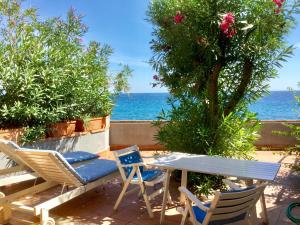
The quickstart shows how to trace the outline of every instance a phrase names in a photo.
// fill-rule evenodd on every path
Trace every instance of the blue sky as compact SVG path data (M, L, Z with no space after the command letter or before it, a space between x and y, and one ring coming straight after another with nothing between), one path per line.
M72 6L80 13L84 15L84 22L88 25L89 29L88 33L84 39L84 41L94 40L108 44L114 49L114 54L110 57L111 67L113 71L117 69L119 63L128 64L134 70L133 75L130 79L131 92L166 92L166 88L152 88L151 83L154 72L147 62L152 56L149 43L151 39L152 25L145 21L146 17L145 13L150 0L50 0L27 0L24 5L37 7L41 18L45 18L55 16L65 16L68 9ZM285 63L283 68L279 70L280 76L270 82L271 90L285 90L289 87L296 88L296 84L300 81L300 15L296 18L299 24L287 38L288 42L297 46L293 57L289 59L287 63Z

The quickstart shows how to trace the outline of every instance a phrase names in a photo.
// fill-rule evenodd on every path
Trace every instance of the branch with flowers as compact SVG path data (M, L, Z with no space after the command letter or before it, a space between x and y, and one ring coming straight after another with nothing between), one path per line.
M293 48L286 43L285 37L294 25L294 16L299 13L300 0L260 0L256 1L238 0L184 0L153 0L149 8L148 17L154 28L151 44L153 56L150 61L157 75L153 76L155 86L160 85L166 86L170 92L172 99L178 103L164 119L172 119L176 111L180 110L183 105L191 99L190 104L194 104L199 112L199 124L198 130L207 130L211 139L204 143L209 148L215 146L218 142L220 128L228 116L237 115L242 119L243 112L247 111L247 105L256 100L268 91L268 81L276 76L278 67L292 54Z

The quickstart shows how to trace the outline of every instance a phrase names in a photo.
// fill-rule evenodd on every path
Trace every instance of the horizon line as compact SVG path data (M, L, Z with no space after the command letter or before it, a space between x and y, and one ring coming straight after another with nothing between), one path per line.
M168 92L123 92L120 94L171 94ZM270 90L270 92L284 92L282 91L287 92L291 92L292 94L292 91L288 90ZM293 91L298 91L296 92L300 91L300 90L295 90Z

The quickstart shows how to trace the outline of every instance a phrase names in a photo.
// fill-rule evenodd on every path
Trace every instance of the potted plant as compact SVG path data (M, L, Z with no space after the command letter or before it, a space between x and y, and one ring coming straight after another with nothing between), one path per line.
M75 132L76 124L76 120L71 120L73 121L64 121L53 124L49 126L48 135L50 137L55 137L70 136Z
M44 137L46 132L50 137L57 137L71 135L75 130L77 118L84 118L88 116L93 119L87 125L88 129L98 129L100 124L101 130L104 126L104 116L109 115L113 106L113 96L128 87L127 78L131 71L126 65L119 74L113 75L108 71L108 59L112 52L111 47L92 41L86 45L81 41L87 31L87 27L82 22L82 16L78 15L74 9L69 10L66 19L58 18L51 18L44 20L39 20L35 9L31 8L23 9L20 2L7 1L0 6L0 24L2 28L0 33L0 128L5 130L9 127L26 127L25 141L33 141ZM93 118L99 118L97 123Z

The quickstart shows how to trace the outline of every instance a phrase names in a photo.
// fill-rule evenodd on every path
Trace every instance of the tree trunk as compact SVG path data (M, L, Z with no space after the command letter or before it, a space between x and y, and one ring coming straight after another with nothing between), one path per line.
M253 70L253 65L252 61L248 58L245 58L243 68L243 72L242 77L240 83L232 97L227 105L224 110L224 116L228 116L231 112L235 110L235 108L244 96L249 83L250 83Z

